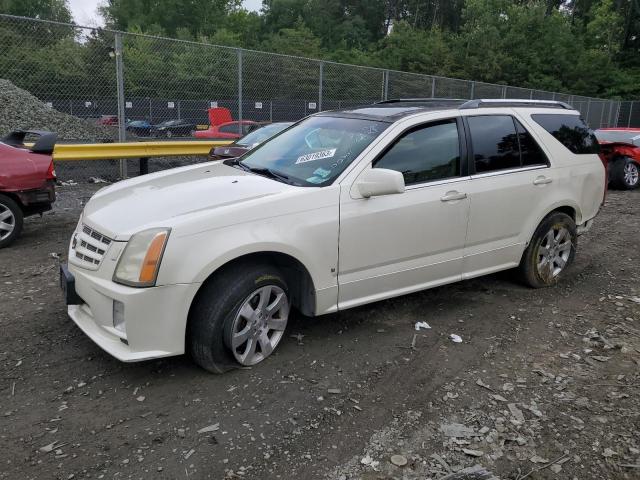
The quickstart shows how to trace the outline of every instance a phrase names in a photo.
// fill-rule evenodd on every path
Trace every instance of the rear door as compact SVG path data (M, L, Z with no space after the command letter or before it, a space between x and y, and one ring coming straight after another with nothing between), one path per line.
M470 209L468 230L464 258L464 279L477 276L518 265L527 240L525 232L532 219L539 216L540 205L544 204L544 198L554 186L555 178L546 154L530 133L513 115L502 113L498 114L472 115L465 117L471 155L471 179L469 189Z

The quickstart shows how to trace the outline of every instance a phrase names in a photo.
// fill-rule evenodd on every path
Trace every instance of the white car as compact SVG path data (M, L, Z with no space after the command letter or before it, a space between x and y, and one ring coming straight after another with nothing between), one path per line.
M589 229L605 194L605 170L598 154L598 142L573 108L558 102L493 100L455 101L401 100L347 110L320 113L303 120L238 159L200 164L161 172L120 182L101 190L87 203L71 241L67 265L60 270L70 318L98 345L121 361L135 361L188 353L206 370L220 373L237 366L254 365L268 357L281 342L292 307L309 316L321 315L518 266L524 281L535 288L554 284L573 260L579 234Z

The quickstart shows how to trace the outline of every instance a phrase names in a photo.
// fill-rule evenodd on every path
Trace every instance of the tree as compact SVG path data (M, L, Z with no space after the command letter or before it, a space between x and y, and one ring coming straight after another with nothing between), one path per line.
M13 15L29 17L56 21L61 22L70 23L72 19L71 13L66 0L0 0L0 12Z

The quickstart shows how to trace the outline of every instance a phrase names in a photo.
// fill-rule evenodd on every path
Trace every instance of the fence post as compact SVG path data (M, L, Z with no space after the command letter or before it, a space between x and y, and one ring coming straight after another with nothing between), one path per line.
M238 120L242 121L243 115L243 97L242 93L243 87L243 77L242 73L243 69L243 64L242 49L237 49L238 73L238 113L239 117ZM242 135L242 123L238 123L238 131L239 135Z
M475 81L471 81L470 84L470 99L474 99L475 97Z
M590 123L589 120L589 114L590 108L591 98L588 98L587 101L587 107L585 117L585 119L588 125Z
M630 102L629 112L627 126L628 129L631 125L631 120L632 116L633 106L635 102L633 101Z
M435 98L436 82L436 77L431 77L432 79L431 97L431 98Z
M389 72L390 71L386 70L383 73L384 85L384 89L383 100L388 100L389 82Z
M506 98L506 86L502 86L501 98L504 99Z
M322 111L323 93L323 88L324 66L324 62L320 61L319 64L319 85L318 106L318 112Z
M118 107L118 139L120 143L126 141L125 119L124 81L123 60L123 54L122 33L115 33L115 50L116 72L117 99ZM127 178L127 160L121 158L120 163L120 175L123 179Z

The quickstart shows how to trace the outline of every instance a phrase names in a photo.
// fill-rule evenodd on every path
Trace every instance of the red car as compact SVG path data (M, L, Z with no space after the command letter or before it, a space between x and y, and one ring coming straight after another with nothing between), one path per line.
M208 129L195 131L193 135L197 138L202 138L220 140L234 140L242 137L260 125L256 122L248 120L233 121L231 113L229 109L222 107L208 109L208 113L210 125Z
M15 240L22 230L24 217L42 213L51 209L52 204L55 200L55 183L56 179L52 157L57 135L53 133L41 131L15 131L0 141L0 248L6 247ZM26 135L38 137L30 148L25 146L24 141Z
M233 140L241 138L259 125L257 122L246 120L240 121L233 121L211 126L205 130L199 130L194 132L194 136L197 138L203 138L217 140ZM239 128L241 124L241 131Z
M601 147L601 155L608 161L609 178L611 186L615 188L628 190L637 188L640 184L640 128L605 128L596 130L595 134Z

